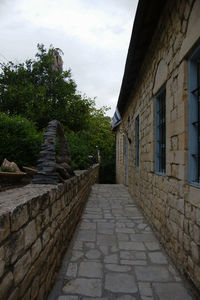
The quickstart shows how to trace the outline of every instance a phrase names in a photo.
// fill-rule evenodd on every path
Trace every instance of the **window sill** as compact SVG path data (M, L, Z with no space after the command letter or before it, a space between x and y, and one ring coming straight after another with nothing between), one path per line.
M155 171L154 173L157 175L161 176L166 177L166 173L162 173L162 172Z
M187 184L196 188L200 188L200 183L196 182L189 182L188 180Z

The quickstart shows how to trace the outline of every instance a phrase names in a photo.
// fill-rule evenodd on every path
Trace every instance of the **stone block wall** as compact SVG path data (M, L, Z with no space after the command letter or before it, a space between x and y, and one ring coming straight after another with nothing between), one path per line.
M128 158L129 163L128 170L128 183L129 191L142 209L145 215L155 229L163 245L181 272L191 279L198 289L200 289L200 189L188 184L187 179L188 157L188 80L187 59L190 54L200 42L200 0L178 0L176 1L166 1L165 9L145 58L134 89L123 116L123 121L117 131L117 145L122 142L123 133L127 132L130 139ZM164 85L166 89L166 176L155 174L155 96ZM126 169L122 146L117 148L116 159L117 169L117 183L125 183L124 169ZM139 167L136 169L135 154L135 120L138 115L140 120L139 145Z
M65 181L64 183L56 185L47 185L31 184L21 188L6 191L0 193L0 300L34 299L43 300L47 298L48 293L52 287L59 265L60 266L62 257L69 243L80 217L92 185L98 181L98 176L99 166L95 165L91 169L84 171L80 171L72 178Z

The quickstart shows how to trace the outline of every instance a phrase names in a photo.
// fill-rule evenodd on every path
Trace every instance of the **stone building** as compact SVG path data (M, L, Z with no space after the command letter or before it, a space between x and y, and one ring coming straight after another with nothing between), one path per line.
M121 120L115 128L116 134L116 173L117 183L122 183L127 185L130 192L141 208L145 215L156 231L167 252L182 272L200 289L200 0L153 0L149 1L140 0L138 6L132 32L122 84L117 106L119 112L121 116Z

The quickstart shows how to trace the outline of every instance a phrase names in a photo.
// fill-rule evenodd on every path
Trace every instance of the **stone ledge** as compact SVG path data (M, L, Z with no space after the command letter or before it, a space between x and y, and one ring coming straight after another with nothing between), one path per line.
M0 207L0 251L1 255L0 260L0 299L12 299L12 295L15 295L15 300L24 298L31 293L31 299L45 299L53 284L56 268L61 264L62 255L66 249L75 229L81 215L84 206L90 192L91 186L98 181L98 175L99 165L95 165L88 170L82 171L77 171L75 176L62 183L56 185L30 184L25 187L1 192ZM36 289L34 287L35 281L40 288Z

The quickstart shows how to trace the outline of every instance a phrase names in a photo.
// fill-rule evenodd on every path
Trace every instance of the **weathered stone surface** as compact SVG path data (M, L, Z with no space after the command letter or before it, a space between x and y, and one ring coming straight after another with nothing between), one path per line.
M110 254L112 255L105 256L104 261L104 263L118 263L118 258L117 254Z
M76 261L80 259L84 254L82 251L74 250L72 253L72 257L71 261Z
M120 251L120 257L121 259L130 260L145 260L147 257L146 253L141 251Z
M106 269L113 272L127 272L131 270L131 267L129 266L124 266L116 264L105 264Z
M136 300L136 297L135 297L128 295L125 295L117 297L114 299L119 300Z
M100 279L92 279L78 278L73 280L72 280L65 284L62 289L64 293L69 294L78 294L93 297L101 297L102 293L102 284Z
M138 266L136 267L135 268L136 276L139 281L158 281L162 282L164 281L168 281L171 279L167 268L162 266Z
M10 222L9 213L4 213L6 214L1 214L0 217L0 242L1 242L9 235L10 231Z
M111 299L126 300L134 300L138 299L145 300L154 300L155 296L155 290L152 286L152 283L157 283L182 282L177 273L167 261L164 252L160 249L160 245L155 236L151 231L147 231L149 227L142 217L134 219L134 215L138 215L136 209L131 213L128 209L126 215L124 207L128 201L129 205L134 202L130 198L125 187L118 185L94 185L82 219L77 229L77 231L63 262L63 266L58 276L59 280L54 289L58 292L56 294L52 292L48 300L55 300L59 292L60 296L64 292L66 297L79 295L78 298L86 300L92 299L107 300ZM91 220L84 217L89 213L90 215L103 212L101 219L93 219L94 224L92 232L95 232L95 238L92 242L77 240L78 232L86 232L87 224L91 224ZM116 228L135 228L136 241L130 241L130 236L133 233L126 233L129 239L128 241L120 240L117 239L119 233L116 232ZM88 280L98 279L101 286L102 296L93 296L93 288ZM114 238L108 234L96 234L103 227L107 230L113 230ZM115 217L109 221L104 217L111 211ZM61 281L65 290L60 291ZM122 222L121 216L119 220L119 215L123 215L125 221ZM107 240L109 235L114 244ZM134 222L134 227L127 226ZM90 293L90 296L85 296L86 293ZM138 208L135 204L133 208ZM139 226L141 221L143 225ZM125 250L119 247L125 248Z
M144 251L145 249L144 244L141 242L121 242L120 240L119 245L119 249L122 250L129 250Z
M17 262L14 266L14 271L13 276L14 274L14 279L16 286L19 282L23 281L22 280L25 276L29 269L31 265L31 256L29 250L21 259L17 261Z
M0 299L7 299L9 294L9 292L13 285L13 275L10 271L3 279L0 284Z
M37 237L36 228L35 220L32 221L25 227L24 232L24 244L25 248L27 248L29 247L33 244Z
M84 230L80 230L76 239L79 241L95 241L96 235L95 231Z
M16 207L16 208L11 215L11 231L15 231L22 227L28 220L29 218L28 211L26 203L25 205L20 205L22 206Z
M111 235L101 234L97 234L97 244L100 245L104 245L111 246L115 244L116 242L116 237Z
M69 263L66 274L68 277L75 278L77 274L77 264L75 263Z
M160 298L158 299L166 300L170 299L183 300L192 300L191 296L188 293L183 287L183 285L179 283L154 283L153 286L155 290L156 295Z
M86 257L89 259L96 259L100 258L101 254L101 252L99 250L95 249L94 250L90 250L86 253Z
M83 206L92 185L96 180L98 167L83 172L79 175L78 174L76 180L72 180L68 183L56 186L44 185L28 185L22 188L1 192L0 206L3 207L2 213L6 210L7 220L1 223L1 233L3 233L3 243L0 248L0 274L1 288L0 295L4 293L5 297L0 297L2 299L16 300L25 299L36 299L41 300L46 299L47 293L52 284L55 274L54 273L61 261L61 254L65 248L79 218ZM13 275L8 271L13 269Z
M62 295L64 296L60 296L59 295L58 300L78 300L78 296L66 296Z
M163 253L159 252L151 252L153 253L149 253L149 256L152 263L161 264L167 264L167 260Z
M153 293L150 283L146 282L139 282L138 285L139 283L139 288L140 294L144 296L148 296L148 297L153 295Z
M40 158L38 161L38 173L33 177L32 183L37 184L56 184L59 182L63 182L70 177L74 176L74 172L73 172L70 159L66 159L67 156L69 156L69 151L66 138L64 132L62 125L58 120L52 120L48 125L46 131L44 135L44 142L42 145L42 149L40 152ZM56 134L58 135L59 141L59 150L58 148L59 155L57 158L57 164L56 161Z
M79 272L79 276L82 277L98 278L102 278L103 277L102 270L102 264L97 262L82 262L80 263Z
M118 274L112 273L108 273L110 274L106 274L105 279L105 289L106 289L115 293L136 293L138 289L136 284L135 279L133 275L124 274L116 273Z

